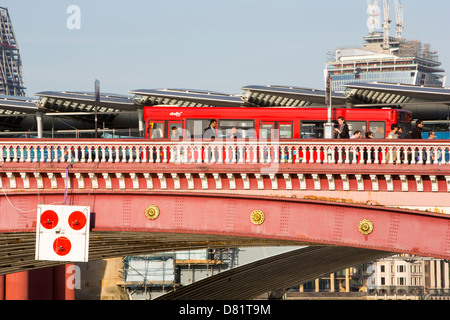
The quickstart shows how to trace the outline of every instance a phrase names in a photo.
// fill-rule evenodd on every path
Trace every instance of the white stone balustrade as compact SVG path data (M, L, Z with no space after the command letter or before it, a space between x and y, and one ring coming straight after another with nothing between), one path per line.
M282 163L293 164L350 164L354 165L373 164L388 164L399 163L413 165L450 164L450 140L301 140L286 140L208 141L161 141L137 139L122 140L110 139L93 140L51 139L18 139L14 140L0 139L0 162L61 163L168 163L177 164L181 163L250 164L278 164Z

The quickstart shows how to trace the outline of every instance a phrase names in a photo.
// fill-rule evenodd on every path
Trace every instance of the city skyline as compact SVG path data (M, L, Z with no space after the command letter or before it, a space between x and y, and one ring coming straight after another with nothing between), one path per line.
M45 0L37 3L29 0L16 1L3 1L1 5L8 8L17 37L23 65L24 80L28 97L45 90L93 91L95 78L101 80L101 91L127 95L129 90L145 88L184 88L216 91L240 95L242 85L285 85L319 89L324 89L323 71L327 53L339 47L359 46L367 32L367 1L313 1L309 2L287 1L280 2L262 1L230 1L226 3L199 1L181 2L128 1L125 6L119 1L90 2L83 0L73 2ZM419 0L404 0L405 38L429 43L438 53L444 69L450 64L450 44L445 41L450 25L444 20L450 13L450 3L442 0L433 1L434 6L425 6ZM72 4L79 8L79 25L70 28L75 12L68 9ZM391 0L391 35L395 35L395 9Z

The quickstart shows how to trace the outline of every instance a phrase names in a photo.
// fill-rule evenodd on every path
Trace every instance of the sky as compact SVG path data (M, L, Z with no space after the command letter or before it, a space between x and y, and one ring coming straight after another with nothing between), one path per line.
M82 0L0 0L0 6L7 7L12 20L22 59L24 79L28 97L43 91L93 91L95 79L100 80L102 92L128 95L133 89L179 88L216 91L231 94L241 94L245 85L283 85L319 89L325 88L323 76L327 53L339 47L361 46L363 37L368 34L367 19L367 0L277 0L229 0L225 1L207 0L171 0L159 1L127 0L92 1ZM402 0L404 11L404 38L430 44L432 49L437 51L443 68L450 71L450 0ZM395 31L395 13L394 0L390 0L391 36ZM79 12L68 10L73 4L79 8Z

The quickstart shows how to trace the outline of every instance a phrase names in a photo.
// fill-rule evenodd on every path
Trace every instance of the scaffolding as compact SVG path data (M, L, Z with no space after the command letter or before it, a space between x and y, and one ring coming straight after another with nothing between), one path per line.
M235 248L224 248L222 249L205 249L142 255L130 256L124 257L123 262L123 282L119 283L126 291L130 299L137 300L148 299L152 299L183 286L190 284L203 278L209 277L222 271L237 266L239 249Z
M431 50L430 44L424 44L417 40L401 40L399 45L398 56L401 57L416 57L438 63L439 59L437 51Z
M0 83L0 95L17 96L25 96L26 87L24 87L22 73L22 65L18 46L11 20L7 8L0 7Z

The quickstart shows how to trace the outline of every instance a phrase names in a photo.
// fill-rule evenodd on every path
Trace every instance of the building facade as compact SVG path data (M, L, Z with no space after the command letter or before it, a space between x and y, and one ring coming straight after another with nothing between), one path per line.
M377 82L423 86L432 87L443 87L444 83L444 72L438 59L437 53L431 50L428 44L423 45L420 41L409 41L390 38L390 45L389 49L383 49L383 36L380 34L373 34L364 38L364 42L362 48L340 48L335 50L334 55L329 55L325 68L325 78L331 77L331 90L335 92L345 92L345 84L356 82Z

